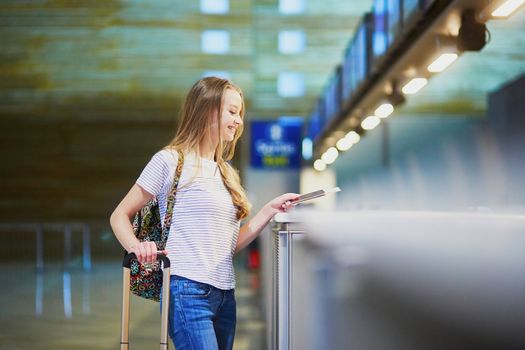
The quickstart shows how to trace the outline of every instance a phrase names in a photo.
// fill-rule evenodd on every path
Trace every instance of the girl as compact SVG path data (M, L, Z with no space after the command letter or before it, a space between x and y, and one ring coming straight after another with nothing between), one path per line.
M131 221L136 212L155 196L158 200L162 220L166 213L167 195L171 188L179 151L184 154L184 164L177 191L170 230L165 253L171 262L169 321L169 333L177 350L232 349L236 322L235 281L232 260L234 253L244 248L259 235L264 227L276 213L288 211L299 194L291 193L284 194L270 201L250 220L240 228L240 221L248 216L250 205L237 173L227 161L233 158L236 143L242 132L245 109L242 91L230 81L214 77L207 77L196 82L188 93L181 114L181 120L176 136L167 146L152 157L133 186L111 215L110 223L114 233L125 250L135 253L140 262L152 262L156 260L157 248L154 242L139 242L133 233Z

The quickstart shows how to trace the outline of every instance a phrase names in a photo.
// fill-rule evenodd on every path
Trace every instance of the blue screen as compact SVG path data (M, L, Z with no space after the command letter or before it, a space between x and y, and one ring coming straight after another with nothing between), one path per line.
M333 88L334 84L334 80L333 75L328 85L325 92L325 105L326 115L327 119L331 119L334 115L335 111L334 98L333 99L334 94L334 90Z
M312 114L309 121L307 135L312 141L318 136L321 130L321 125L320 121L319 116L317 113L317 108Z
M326 118L330 119L336 116L340 109L341 99L340 95L341 93L340 89L341 85L341 74L342 70L338 67L337 67L332 76L326 90L325 95L325 102Z
M367 77L368 67L367 36L367 23L365 19L357 29L355 34L347 50L344 65L342 68L342 94L345 99L350 98L353 94L355 90L363 80Z
M356 34L356 38L355 45L356 49L355 54L355 83L356 88L366 77L367 73L367 41L366 43L367 36L366 25L367 24L363 23Z
M342 84L342 67L338 66L335 73L334 80L334 104L338 112L340 110L342 101L341 96L342 90L341 92Z
M398 35L401 28L401 12L400 14L401 7L401 3L400 5L401 0L388 0L388 44L389 46L394 42Z
M419 0L403 0L403 17L406 19L410 18L410 17L413 13L419 9Z
M387 8L388 4L388 0L374 0L374 27L372 44L374 57L380 57L386 52L388 45L388 40L387 23L388 13Z
M352 46L351 43L346 52L346 55L344 60L343 71L343 95L345 99L350 98L352 94L353 90L351 85L351 81L353 72L352 71L352 66L353 68L351 57L352 59Z

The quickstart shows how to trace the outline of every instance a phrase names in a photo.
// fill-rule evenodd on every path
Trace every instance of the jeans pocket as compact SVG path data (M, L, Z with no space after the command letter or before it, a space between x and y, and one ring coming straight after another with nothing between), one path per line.
M211 292L211 286L206 284L192 281L185 281L182 283L182 287L179 292L181 296L186 297L208 297Z

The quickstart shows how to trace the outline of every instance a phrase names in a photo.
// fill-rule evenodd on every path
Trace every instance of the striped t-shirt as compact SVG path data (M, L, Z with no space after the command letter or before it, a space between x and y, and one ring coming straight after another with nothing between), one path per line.
M217 163L191 154L185 154L184 164L177 191L170 230L166 247L171 264L171 274L188 278L199 282L206 283L223 290L235 288L235 278L232 261L239 232L240 222L236 216L236 210L230 194L223 183ZM157 197L162 221L165 217L167 202L167 195L171 188L178 159L177 151L161 150L153 156L142 172L136 183L146 191Z

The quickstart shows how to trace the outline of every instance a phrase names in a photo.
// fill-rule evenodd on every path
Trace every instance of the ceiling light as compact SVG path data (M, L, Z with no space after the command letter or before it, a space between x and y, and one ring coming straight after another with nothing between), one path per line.
M350 131L350 132L346 134L345 138L351 141L353 145L360 141L360 136L357 132L353 131Z
M279 0L279 12L282 14L288 14L286 15L303 13L305 9L305 1L303 0Z
M406 95L413 94L417 93L419 91L427 84L428 80L424 78L414 78L409 82L402 88L402 92Z
M361 127L366 130L371 130L375 128L380 122L380 118L376 116L369 116L361 122Z
M312 158L313 150L313 143L311 139L307 137L304 137L302 143L302 153L303 159L308 160L309 160Z
M200 0L200 9L202 13L209 14L224 14L228 13L229 9L229 1L227 0Z
M202 52L209 54L227 54L230 50L230 32L223 30L206 30L201 33L201 48Z
M326 164L323 160L319 159L317 159L314 163L313 165L315 170L320 171L322 171L326 169Z
M336 144L337 149L341 151L346 151L351 148L354 143L348 138L344 137L345 138L340 139Z
M500 6L492 12L492 16L495 17L507 17L509 16L521 6L525 1L525 0L507 0Z
M325 164L329 162L326 161L331 159L329 159L329 154L328 156L326 152L321 155L321 159Z
M295 54L303 52L305 48L306 37L303 31L299 30L284 30L279 32L278 37L278 49L280 53L287 54Z
M326 151L325 151L321 157L322 160L327 164L331 164L336 160L338 156L338 152L336 148L335 147L331 147Z
M440 55L437 59L428 66L428 71L434 73L442 72L458 58L458 54L456 53L445 53Z
M302 73L294 72L282 72L278 74L277 85L277 91L280 97L302 97L305 93L305 87L304 76Z
M375 110L375 116L379 117L380 118L385 118L389 116L389 115L393 113L394 109L393 105L389 103L385 103L381 105Z

